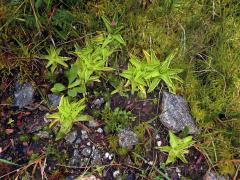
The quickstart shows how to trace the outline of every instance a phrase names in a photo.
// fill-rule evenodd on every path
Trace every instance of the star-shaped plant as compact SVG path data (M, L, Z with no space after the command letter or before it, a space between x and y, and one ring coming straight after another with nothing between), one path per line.
M60 123L60 129L57 134L56 139L57 140L58 140L64 137L71 129L74 123L80 121L87 121L92 119L92 117L88 115L83 115L82 112L85 108L86 106L84 102L85 102L85 99L82 99L76 102L72 102L70 103L67 97L62 96L58 108L58 112L45 116L50 119L55 119L50 125L51 128L55 123Z
M189 136L182 139L173 134L170 130L169 132L170 140L170 146L157 147L157 149L158 149L163 152L167 152L168 153L168 157L166 163L167 164L174 163L176 160L178 158L185 163L187 163L187 161L185 157L185 154L188 154L188 148L190 148L194 143L193 139L192 141L192 136Z
M59 64L65 67L66 68L69 66L64 62L69 60L72 58L67 57L63 57L59 55L62 49L63 48L59 48L57 49L52 46L47 50L48 54L47 55L43 55L42 58L46 60L48 60L48 62L46 66L48 69L50 66L50 71L53 73L55 70L58 64Z
M162 63L160 61L156 56L154 52L151 49L150 54L146 51L143 51L146 59L147 61L147 66L146 66L148 74L146 74L145 78L148 84L149 90L148 88L148 93L153 91L157 86L160 82L162 79L166 85L171 93L175 94L176 92L176 88L173 82L173 80L176 80L180 82L183 82L181 78L177 75L184 70L180 69L176 69L170 68L170 64L173 59L175 55L174 53L170 54Z
M128 69L123 71L121 74L121 76L127 79L127 83L126 83L125 87L129 87L127 86L131 85L131 92L132 94L137 91L139 91L139 96L146 98L146 92L145 88L147 85L145 78L146 74L147 74L146 67L147 63L140 60L135 56L134 55L130 55L130 62L128 65Z

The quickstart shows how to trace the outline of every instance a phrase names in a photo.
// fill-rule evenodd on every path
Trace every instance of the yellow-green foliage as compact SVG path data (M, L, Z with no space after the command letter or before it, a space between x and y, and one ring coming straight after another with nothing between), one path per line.
M219 168L219 172L223 174L234 174L236 166L235 160L239 158L239 128L240 115L239 111L240 107L240 98L239 94L240 86L240 45L239 41L240 35L240 18L238 15L239 3L235 0L211 1L206 0L188 1L190 0L176 1L172 0L150 1L144 0L139 3L130 0L119 3L117 0L112 1L102 0L97 3L90 2L87 7L97 16L104 14L110 16L119 15L127 28L125 32L125 39L127 40L128 48L133 54L140 54L142 50L150 47L157 52L157 56L165 58L173 49L178 48L180 52L179 56L174 60L175 66L185 70L182 76L184 80L184 85L181 89L182 94L185 95L189 103L192 114L202 131L198 138L203 142L200 146L212 165Z
M143 49L153 49L159 59L165 59L168 54L172 53L175 49L179 50L177 55L173 61L173 68L185 69L181 76L184 81L183 85L177 87L177 92L185 96L188 101L192 114L201 130L200 134L197 138L201 144L199 144L200 150L204 153L210 164L218 169L220 173L233 175L236 171L236 166L239 161L240 137L239 127L240 115L240 45L239 41L240 35L240 31L239 0L157 0L127 0L123 1L117 0L81 1L71 0L66 10L62 9L64 5L60 3L58 8L63 11L58 11L58 16L71 13L68 17L70 23L64 24L61 19L56 16L48 20L48 12L43 3L41 6L33 8L29 3L31 1L24 1L15 5L7 5L0 3L0 31L1 29L0 40L4 38L7 47L0 46L0 53L3 54L7 50L15 48L13 37L17 37L19 41L24 41L24 45L31 44L32 49L28 52L40 50L45 44L49 45L54 40L61 43L72 38L76 38L80 40L91 33L104 28L100 17L104 15L112 20L123 22L125 27L123 33L123 37L127 45L126 50L140 57ZM126 65L126 53L119 53L118 58L118 62ZM38 30L32 34L32 29L28 30L29 26ZM34 17L34 9L38 14ZM66 44L70 50L71 45ZM17 54L15 51L10 54ZM16 24L20 28L15 28ZM44 29L46 36L42 32Z

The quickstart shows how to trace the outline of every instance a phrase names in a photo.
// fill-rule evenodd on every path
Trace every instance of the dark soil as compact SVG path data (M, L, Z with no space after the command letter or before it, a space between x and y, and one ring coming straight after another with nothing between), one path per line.
M155 168L165 173L171 179L180 179L180 177L186 177L192 179L201 179L207 171L208 167L203 154L194 148L190 148L190 152L187 156L188 164L185 164L179 161L172 165L167 167L160 167L161 163L166 161L167 155L155 149L157 145L157 141L161 141L163 145L168 145L168 131L157 119L150 122L149 127L145 133L143 141L133 151L137 153L141 152L142 159L137 158L131 151L124 156L118 155L110 149L109 144L108 137L115 134L109 134L96 132L97 127L104 129L104 122L97 118L98 126L94 128L89 127L86 123L79 123L75 124L73 129L81 135L81 130L85 130L88 134L88 139L84 140L78 145L78 149L82 149L88 145L96 147L100 152L102 159L101 165L90 164L91 160L89 156L89 162L82 167L73 166L69 165L70 159L74 152L74 144L67 143L64 139L58 142L54 141L54 133L48 128L48 124L44 119L45 114L50 111L42 96L39 92L46 96L49 89L44 79L38 78L32 80L37 88L34 103L26 108L19 109L6 104L12 96L14 91L14 84L17 80L12 77L10 77L1 83L1 89L5 91L1 94L0 116L0 158L14 162L20 166L17 166L0 163L0 179L12 179L16 177L26 177L30 179L41 179L42 176L51 179L65 179L79 176L83 173L89 172L102 179L115 179L113 176L114 171L119 170L124 179L151 179L159 176ZM131 124L131 128L142 122L146 122L154 118L160 113L159 102L154 102L150 99L144 100L139 100L135 95L128 98L115 95L110 98L112 109L119 107L131 112L136 116L136 120ZM91 101L89 101L87 110L90 114L94 114L94 108L91 108L93 100L97 98L92 95ZM45 138L40 138L35 135L42 130L49 132L49 137ZM113 160L104 159L103 157L105 152L114 153ZM102 176L100 177L101 173L97 173L96 167L101 167ZM158 97L158 94L152 94L152 97ZM155 138L158 133L160 140ZM39 75L43 71L39 70Z

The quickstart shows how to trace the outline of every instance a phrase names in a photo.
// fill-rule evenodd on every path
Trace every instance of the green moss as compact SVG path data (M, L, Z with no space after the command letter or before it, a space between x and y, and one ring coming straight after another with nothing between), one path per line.
M191 1L187 0L177 1L173 0L153 1L142 1L138 3L134 0L122 1L118 0L78 1L73 0L67 6L62 3L58 3L56 16L47 21L49 12L45 3L35 8L38 12L36 19L33 14L33 8L26 0L20 8L20 3L10 4L0 3L0 28L1 32L0 39L0 63L1 77L11 74L12 69L17 68L29 75L28 67L31 62L17 57L27 56L36 52L42 53L42 48L54 42L60 44L67 40L73 40L65 43L63 48L72 50L74 43L68 43L76 40L83 44L83 37L89 36L97 31L105 29L99 17L104 14L112 20L117 19L124 23L125 29L123 35L127 42L126 50L116 55L117 62L121 62L122 66L126 64L128 52L141 56L142 49L153 49L159 59L163 59L174 50L178 48L178 53L173 62L173 67L185 69L181 75L185 82L182 86L178 84L177 93L184 95L189 103L192 114L202 132L197 137L200 149L204 153L212 167L217 167L220 173L233 175L236 170L234 160L239 159L239 142L240 134L239 130L240 110L240 46L239 42L240 32L239 1L235 0L212 1L204 0ZM106 121L109 132L130 125L128 118L122 118L118 121L112 120ZM117 146L117 140L110 140L110 146L116 150ZM139 125L138 136L144 139L144 132ZM118 65L116 69L119 75L125 67ZM43 27L44 33L39 31L39 26ZM60 19L61 15L65 14L64 18ZM32 27L38 30L32 32ZM15 61L8 57L14 57ZM142 149L138 145L136 148ZM20 28L15 29L16 25ZM20 42L16 42L14 38Z
M102 112L102 121L103 119L105 123L105 127L104 128L106 132L111 133L109 132L115 133L119 132L123 129L128 127L131 126L131 125L135 118L131 113L131 112L126 111L119 108L115 108L114 110L111 110L110 107L106 106Z
M118 143L118 137L116 136L109 136L108 138L109 146L111 150L111 151L115 152L120 156L125 156L127 155L129 151L125 148L120 147Z

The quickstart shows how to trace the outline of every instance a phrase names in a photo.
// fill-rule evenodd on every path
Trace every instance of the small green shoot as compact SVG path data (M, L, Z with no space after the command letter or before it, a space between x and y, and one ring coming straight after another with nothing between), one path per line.
M0 157L0 163L8 164L8 165L21 166L17 164L12 162L12 161L7 160L5 159L1 159Z
M57 67L58 63L59 64L65 67L66 69L68 66L65 61L67 61L71 59L72 58L67 57L63 57L59 55L61 51L61 48L59 48L57 49L52 46L47 50L48 54L47 55L43 55L42 58L46 60L48 60L48 62L46 66L46 68L50 68L50 71L53 73Z
M107 36L104 40L102 46L105 47L110 44L111 46L116 47L121 47L119 46L123 45L125 46L126 44L121 35L120 32L123 28L123 26L116 24L118 23L113 21L111 24L110 21L104 16L102 16L102 19L107 30Z
M174 163L178 157L182 162L187 163L187 161L185 157L185 153L186 154L189 152L188 149L189 148L194 144L194 141L192 140L192 136L188 136L182 139L173 134L170 130L169 132L170 140L170 146L157 147L157 149L158 149L163 152L167 152L168 153L168 157L166 163L167 164Z
M70 103L67 97L62 96L60 103L58 107L58 112L57 112L53 114L47 115L47 118L51 119L55 119L50 125L50 127L59 122L61 127L57 134L56 139L57 140L58 140L64 137L71 129L74 123L80 121L87 121L92 119L92 117L91 116L82 114L82 111L85 109L86 105L84 104L85 100L86 99L82 99L77 102L72 102Z

